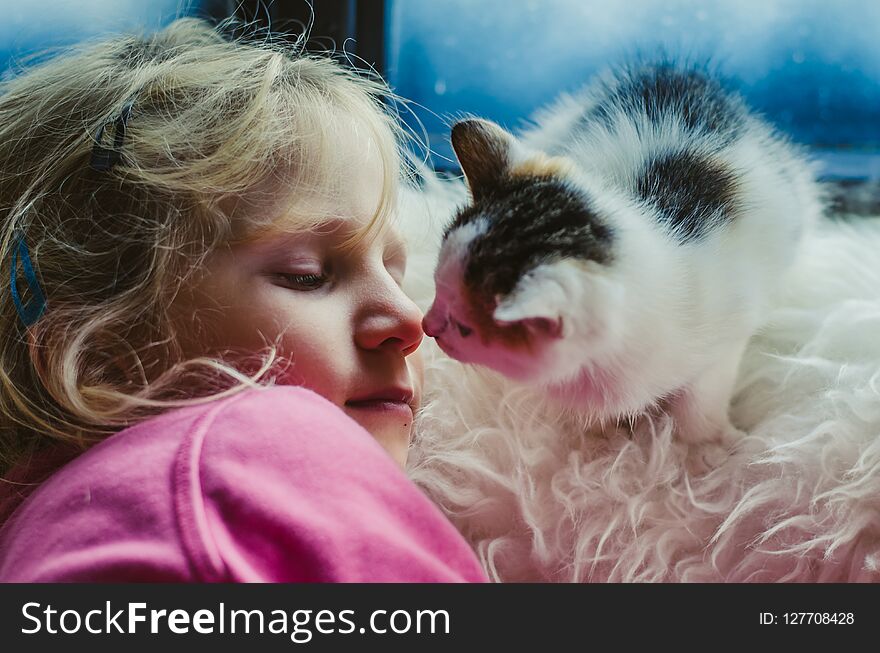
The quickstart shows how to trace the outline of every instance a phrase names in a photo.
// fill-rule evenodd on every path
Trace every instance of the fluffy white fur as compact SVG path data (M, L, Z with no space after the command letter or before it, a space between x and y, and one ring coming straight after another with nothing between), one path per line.
M857 218L847 222L824 222L806 238L801 256L769 310L770 322L749 341L737 379L731 417L749 435L717 469L700 476L688 471L688 447L673 436L669 418L661 414L638 423L632 435L626 427L598 431L546 400L543 392L516 384L496 374L449 359L430 339L423 344L427 359L426 399L409 462L410 475L437 502L475 548L491 578L497 581L880 581L880 219ZM405 195L402 214L412 253L406 289L425 310L434 296L432 277L442 229L455 207L467 201L463 183L429 180L424 192Z

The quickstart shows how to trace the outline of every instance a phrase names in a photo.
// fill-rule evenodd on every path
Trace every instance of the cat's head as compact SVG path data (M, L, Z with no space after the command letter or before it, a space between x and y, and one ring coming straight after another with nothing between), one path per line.
M615 234L596 200L586 188L571 161L526 149L514 136L492 122L469 119L454 125L451 140L470 189L472 203L459 210L445 233L435 274L436 297L422 324L427 335L433 336L448 355L463 362L481 364L519 380L551 383L573 377L593 349L600 349L609 331L622 290L610 271L615 257Z

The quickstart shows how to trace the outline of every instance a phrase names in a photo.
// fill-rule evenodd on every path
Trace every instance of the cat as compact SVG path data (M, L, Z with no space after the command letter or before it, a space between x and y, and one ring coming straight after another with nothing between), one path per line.
M444 233L435 274L436 295L422 326L446 354L464 363L486 366L522 383L540 387L565 406L603 422L634 418L648 409L662 408L674 417L677 437L687 443L731 442L743 436L727 415L739 364L747 342L765 320L781 278L794 262L800 241L824 209L813 166L804 152L752 111L738 94L729 91L709 67L661 61L624 65L603 74L576 96L564 96L537 117L535 126L516 136L488 120L468 119L455 124L450 138L470 191L470 203L458 211Z

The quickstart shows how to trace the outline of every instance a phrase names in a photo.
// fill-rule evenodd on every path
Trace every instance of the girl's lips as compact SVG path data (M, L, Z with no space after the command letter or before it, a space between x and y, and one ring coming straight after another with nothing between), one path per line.
M347 401L345 405L362 405L374 402L384 402L409 404L413 401L414 393L410 387L398 386L391 386L370 392L362 393Z
M346 407L361 411L379 414L399 415L411 420L413 416L413 412L411 407L408 402L384 398L346 402Z

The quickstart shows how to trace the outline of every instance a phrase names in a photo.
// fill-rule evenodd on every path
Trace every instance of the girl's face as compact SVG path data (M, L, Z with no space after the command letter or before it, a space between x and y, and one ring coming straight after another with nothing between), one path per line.
M372 434L401 466L405 464L415 410L420 406L423 371L418 349L423 336L420 310L400 289L406 266L405 244L392 229L355 252L341 250L340 245L371 218L381 193L378 161L366 157L352 166L331 208L321 201L296 203L296 212L308 209L332 216L314 233L290 233L280 229L243 244L235 245L212 256L183 304L190 316L196 310L208 328L183 345L188 355L211 354L229 350L263 352L268 344L278 344L279 354L293 362L282 381L307 387L331 401ZM277 223L281 228L294 207L281 208Z

